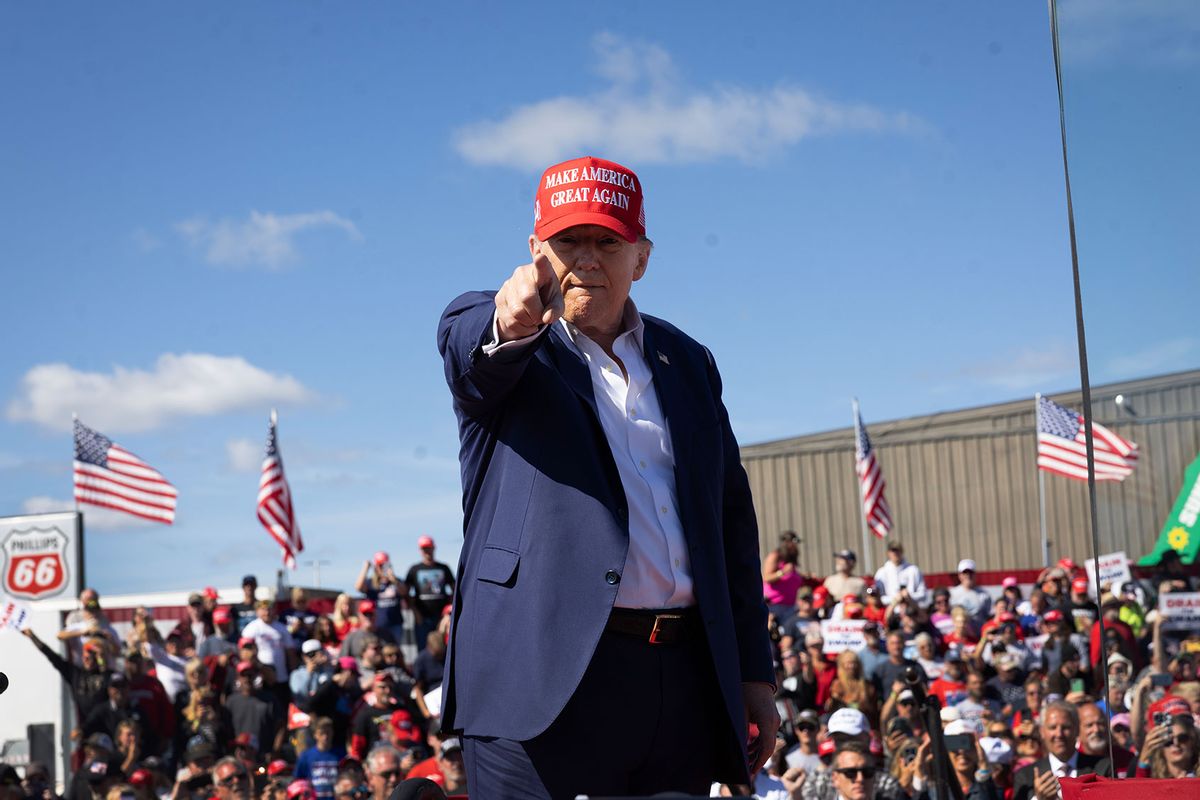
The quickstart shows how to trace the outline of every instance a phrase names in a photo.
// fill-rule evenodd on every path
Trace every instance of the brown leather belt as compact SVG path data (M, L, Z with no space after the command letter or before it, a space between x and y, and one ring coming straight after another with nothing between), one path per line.
M608 632L639 639L650 644L673 645L695 640L702 635L702 626L698 609L694 607L671 609L631 609L614 607L605 629Z

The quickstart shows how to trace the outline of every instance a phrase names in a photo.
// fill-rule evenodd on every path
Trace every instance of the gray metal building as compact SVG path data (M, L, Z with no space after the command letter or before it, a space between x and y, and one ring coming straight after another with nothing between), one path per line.
M868 421L868 429L887 482L886 492L895 522L893 536L904 542L909 559L928 572L952 572L961 557L974 557L980 571L1041 567L1034 397L1022 400L887 422ZM1139 445L1140 457L1135 473L1122 483L1097 483L1101 554L1124 549L1133 560L1150 551L1179 490L1184 470L1200 450L1200 369L1092 388L1094 420ZM862 531L857 481L854 470L854 430L849 428L746 446L741 453L754 496L763 553L776 546L781 531L793 529L801 536L801 569L821 573L832 569L832 551L845 547L861 551ZM1051 561L1068 555L1081 564L1090 554L1087 483L1046 473L1045 482L1047 524ZM1060 404L1081 411L1081 391L1046 395ZM884 559L884 545L873 537L869 562L876 569Z

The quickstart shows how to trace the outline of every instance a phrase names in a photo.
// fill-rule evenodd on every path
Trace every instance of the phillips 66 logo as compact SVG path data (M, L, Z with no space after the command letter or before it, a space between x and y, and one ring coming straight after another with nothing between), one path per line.
M32 599L38 599L59 594L67 584L67 577L65 551L68 540L67 536L56 528L31 528L23 530L13 530L0 546L4 554L3 592L11 596Z

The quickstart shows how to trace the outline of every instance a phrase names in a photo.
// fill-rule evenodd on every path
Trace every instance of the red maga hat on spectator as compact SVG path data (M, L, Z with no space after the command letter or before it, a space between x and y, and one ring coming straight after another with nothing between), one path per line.
M140 768L133 771L129 778L129 783L135 787L141 787L153 784L153 775L148 769Z
M376 610L376 605L374 601L367 599L359 601L358 608L359 614L374 614Z
M832 739L825 739L818 744L818 756L823 757L832 755L836 749L836 745Z
M296 779L289 783L286 790L286 795L289 800L316 800L317 795L311 781L304 779Z
M424 535L418 538L418 547L422 549L435 547L434 541L429 535Z
M813 591L813 595L814 601L823 602L828 597L829 591L822 585L816 587Z
M210 586L206 586L202 592L202 596L209 599L215 600L219 598L219 594L215 588Z
M213 622L216 624L224 624L230 622L232 618L230 610L226 607L218 607L213 610Z
M1053 609L1045 613L1044 620L1048 622L1063 621L1063 615L1061 611L1057 609Z
M256 667L254 663L250 661L242 661L237 664L236 670L238 674L240 674L254 669Z
M235 737L233 743L234 747L244 747L258 751L258 738L253 734L244 732Z
M534 234L543 241L568 228L579 225L600 225L613 231L629 242L636 242L646 231L642 189L640 181L632 170L617 163L589 156L584 156L548 167L540 179L535 197L534 220Z
M374 554L373 560L376 565L381 566L390 560L388 553L384 551L379 551Z
M850 593L843 596L842 601L844 603L860 603L861 601L857 594Z
M1063 557L1057 563L1058 566L1069 572L1076 570L1078 568L1076 563L1070 557Z
M238 647L240 648L248 646L256 646L256 641L253 637L243 636L238 639Z
M282 774L291 774L292 768L288 762L282 759L275 759L268 764L266 768L267 775L273 777Z
M356 659L350 656L341 656L337 662L339 670L348 670L357 674L359 670Z
M401 709L393 712L390 718L390 725L396 738L408 742L415 743L421 741L421 734L419 728L415 724L411 712L405 709Z
M373 675L372 682L376 685L386 683L390 684L394 683L394 680L388 671L378 671Z
M1018 586L1018 580L1016 576L1008 576L1003 579L1002 584L1002 588L1010 588Z
M1077 578L1072 581L1072 588L1074 592L1082 594L1087 592L1089 584L1087 578Z

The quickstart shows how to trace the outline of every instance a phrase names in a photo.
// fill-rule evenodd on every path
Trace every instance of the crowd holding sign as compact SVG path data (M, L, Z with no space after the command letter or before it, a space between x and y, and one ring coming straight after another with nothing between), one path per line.
M0 597L0 631L6 630L19 631L29 626L30 609L28 605L6 597Z
M1159 612L1164 618L1163 625L1164 629L1194 631L1200 629L1200 592L1189 592L1185 593L1171 593L1160 596Z
M1089 595L1093 598L1099 597L1099 589L1106 586L1110 588L1128 581L1132 580L1133 576L1130 567L1130 561L1124 551L1099 556L1099 562L1100 588L1095 585L1096 559L1087 559L1085 568L1089 585Z
M851 650L858 651L866 645L863 631L866 621L861 619L843 619L841 620L821 620L820 625L824 643L823 652L827 655L836 655L845 650Z

